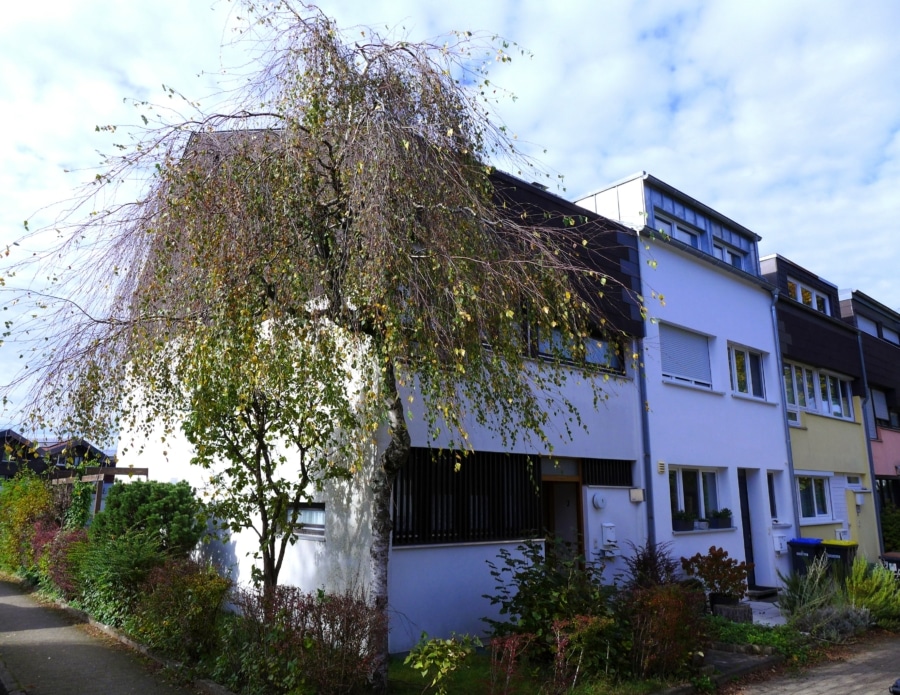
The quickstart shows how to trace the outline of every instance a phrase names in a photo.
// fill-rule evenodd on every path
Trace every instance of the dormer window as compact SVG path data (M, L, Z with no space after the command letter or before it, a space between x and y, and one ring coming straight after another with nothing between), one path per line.
M719 259L738 269L744 269L744 262L745 254L742 252L722 244L716 243L713 246L713 255Z
M830 316L830 308L829 299L827 295L806 285L792 278L788 278L788 293L791 298L809 307Z
M700 234L694 230L665 218L658 215L656 217L656 226L658 230L669 238L673 238L696 249L701 249Z

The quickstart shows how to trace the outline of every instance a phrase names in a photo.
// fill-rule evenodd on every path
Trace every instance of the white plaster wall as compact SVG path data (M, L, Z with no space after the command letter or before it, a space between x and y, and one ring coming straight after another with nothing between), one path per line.
M775 556L764 470L787 471L788 454L785 435L780 366L773 328L770 291L660 241L647 240L640 247L645 297L662 295L664 302L650 300L650 313L654 320L648 323L643 356L646 367L651 446L657 539L672 541L675 556L705 551L713 544L724 548L733 556L744 557L737 469L744 468L761 472L757 475L747 474L757 578L758 584L777 585L776 569L787 569L787 556ZM719 504L734 510L736 530L671 535L668 467L673 465L719 468ZM708 335L713 390L676 385L662 379L659 339L659 320ZM766 402L732 395L727 350L730 342L762 352ZM788 475L783 475L781 485L789 484ZM656 472L661 461L666 473Z

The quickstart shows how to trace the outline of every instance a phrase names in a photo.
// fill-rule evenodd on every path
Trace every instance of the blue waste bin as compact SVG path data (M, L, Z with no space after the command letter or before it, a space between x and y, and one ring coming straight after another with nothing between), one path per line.
M795 574L802 575L807 575L809 565L822 553L822 538L793 538L788 541L788 545L790 550L792 570Z

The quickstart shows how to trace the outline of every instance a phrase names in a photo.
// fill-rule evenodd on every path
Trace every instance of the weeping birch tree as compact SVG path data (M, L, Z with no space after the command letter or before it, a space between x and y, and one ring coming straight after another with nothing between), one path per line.
M235 484L253 490L249 499L222 504L236 528L266 517L259 534L267 584L275 584L283 550L273 545L280 506L299 501L316 482L371 467L372 538L370 598L378 608L386 609L393 479L406 460L411 445L401 394L406 386L420 400L433 436L440 430L461 451L468 449L465 421L491 428L504 442L530 440L536 452L548 450L546 426L558 414L577 429L582 416L564 394L573 365L582 367L583 386L602 399L602 378L590 375L585 346L609 327L603 312L614 281L600 271L604 246L596 227L579 216L556 216L516 201L516 182L493 169L498 163L517 174L529 165L493 112L497 95L485 68L512 59L508 46L464 32L434 44L393 40L368 29L345 34L316 7L281 2L265 9L245 1L246 33L260 67L235 95L235 109L150 126L109 161L92 186L93 200L137 176L144 186L137 201L98 207L60 227L62 243L42 260L52 266L52 288L18 298L39 304L51 323L10 327L7 341L37 340L33 350L23 350L32 382L31 415L37 427L53 423L101 440L122 427L184 429L195 446L199 466L223 460ZM298 465L300 472L282 497L265 484L267 466ZM551 359L533 360L532 335L552 336ZM294 453L291 461L272 458L276 441ZM386 442L373 458L370 446L380 432Z

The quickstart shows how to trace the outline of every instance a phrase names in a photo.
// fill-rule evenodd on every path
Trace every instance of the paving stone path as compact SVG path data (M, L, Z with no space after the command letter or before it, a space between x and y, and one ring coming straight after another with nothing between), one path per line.
M168 683L163 673L153 671L145 659L89 626L78 622L61 610L42 604L26 593L16 584L0 580L0 694L6 690L12 695L78 695L84 693L99 693L103 695L193 695L197 691Z
M886 695L890 686L900 677L900 634L870 639L866 639L859 645L848 650L844 658L795 673L788 672L762 682L729 686L727 692L731 695Z

